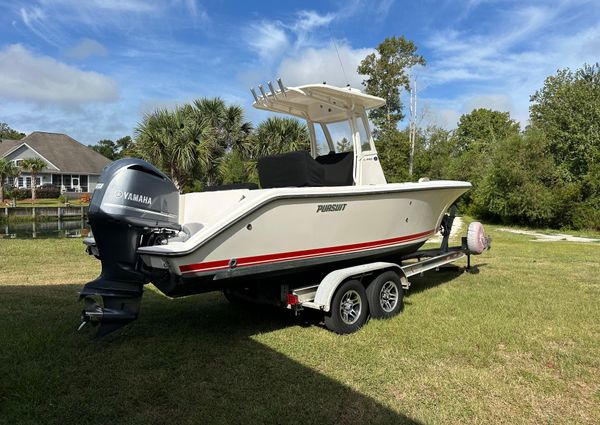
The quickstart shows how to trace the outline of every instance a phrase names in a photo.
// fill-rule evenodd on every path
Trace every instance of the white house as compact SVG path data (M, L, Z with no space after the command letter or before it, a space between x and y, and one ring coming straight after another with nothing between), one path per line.
M32 182L31 175L25 170L16 178L8 183L20 188L30 188L33 183L37 186L50 185L60 188L62 192L90 192L94 189L102 169L109 164L110 160L83 144L64 134L43 132L34 132L20 140L13 140L3 139L0 143L0 157L13 161L18 167L24 159L33 158L40 158L47 164L46 168L36 176L36 183Z

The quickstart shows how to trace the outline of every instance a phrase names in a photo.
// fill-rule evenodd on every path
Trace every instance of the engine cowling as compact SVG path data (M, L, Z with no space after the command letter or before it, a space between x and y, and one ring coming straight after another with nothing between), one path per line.
M88 214L88 218L102 265L102 271L98 278L86 284L80 293L80 298L85 298L85 307L82 314L83 323L100 323L99 336L108 333L137 318L144 284L148 282L146 275L139 270L140 263L137 253L138 248L146 236L160 229L181 230L178 221L179 193L172 181L158 169L149 163L138 159L123 159L114 162L104 169L92 197ZM101 297L102 307L98 302Z
M91 222L100 219L107 219L121 221L137 227L158 227L179 230L178 216L179 204L179 192L171 180L153 165L145 161L138 159L129 158L116 161L105 168L100 178L92 197L88 215Z

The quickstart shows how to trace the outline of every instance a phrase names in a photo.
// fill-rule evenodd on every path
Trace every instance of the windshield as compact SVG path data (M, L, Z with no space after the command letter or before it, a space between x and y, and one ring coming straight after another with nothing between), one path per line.
M327 124L326 126L330 133L333 144L334 150L336 153L353 151L352 134L350 126L348 121L343 121L337 123Z
M352 130L351 131L350 121L346 120L333 123L313 123L314 131L316 156L325 155L333 151L334 153L351 152L354 150ZM355 121L362 151L371 151L372 148L367 130L364 124L363 117L357 115Z

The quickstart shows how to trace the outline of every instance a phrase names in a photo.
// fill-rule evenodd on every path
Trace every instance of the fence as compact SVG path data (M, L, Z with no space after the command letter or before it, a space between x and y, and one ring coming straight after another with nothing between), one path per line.
M0 209L0 218L20 217L24 218L29 217L34 219L38 217L63 218L64 217L87 217L88 206L77 206L55 207L39 206L41 207L5 207Z

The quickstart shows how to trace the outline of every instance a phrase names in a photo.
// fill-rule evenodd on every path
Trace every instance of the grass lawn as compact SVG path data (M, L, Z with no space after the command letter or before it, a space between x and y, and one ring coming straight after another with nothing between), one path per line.
M140 319L123 329L101 340L90 339L90 332L76 333L80 308L76 294L84 282L98 275L99 263L85 254L80 240L0 240L0 423L60 424L81 423L91 424L316 423L422 423L433 424L462 423L600 423L600 244L530 242L527 236L496 231L489 225L494 241L492 250L473 260L479 266L472 275L455 271L432 272L414 281L404 312L390 321L372 321L356 334L340 337L317 325L304 326L277 309L231 307L218 293L171 300L150 289L145 292Z
M36 199L34 203L30 198L25 200L18 200L16 207L30 207L34 206L41 207L64 207L65 204L57 199ZM83 202L79 199L73 199L68 201L71 206L88 206L90 202ZM10 206L10 200L8 200L5 202L7 206Z

